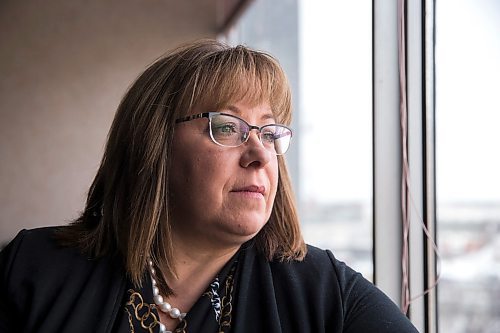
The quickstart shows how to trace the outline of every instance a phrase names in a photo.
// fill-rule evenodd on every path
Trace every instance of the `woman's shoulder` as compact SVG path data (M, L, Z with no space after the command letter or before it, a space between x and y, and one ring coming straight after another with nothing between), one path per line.
M75 247L61 245L57 238L59 227L46 227L28 230L23 230L0 252L0 295L2 299L0 303L0 320L2 311L10 313L10 318L24 318L26 331L30 331L36 327L44 327L46 331L60 331L64 322L63 318L75 314L87 312L98 317L103 310L98 304L108 307L107 312L114 311L116 300L121 298L125 285L125 276L115 258L109 257L94 259L88 257ZM74 308L83 294L86 302ZM79 322L79 326L86 327L91 324ZM49 317L58 320L48 321Z
M320 277L328 278L340 284L345 283L350 280L362 278L361 274L355 271L342 261L337 259L329 249L323 249L307 244L307 253L303 260L283 261L276 260L271 262L271 266L276 270L283 270L293 274L306 277L311 276L315 278Z
M33 229L23 229L15 237L2 251L0 255L0 269L2 281L9 290L14 291L21 284L32 286L39 284L43 285L62 281L74 271L85 265L87 259L75 248L62 246L57 242L56 235L59 229L58 227L44 227Z
M83 252L75 246L63 245L59 240L58 235L64 226L53 226L33 229L23 229L17 235L2 251L0 255L0 262L2 275L10 277L36 275L38 280L44 278L48 279L54 276L61 277L66 275L70 276L74 276L77 271L82 272L95 269L100 266L118 262L115 258L108 257L98 258L93 258ZM113 264L112 267L116 266L120 266Z
M303 260L282 261L276 260L269 262L274 275L280 277L291 278L296 281L301 283L310 284L318 288L328 285L330 290L334 285L336 290L340 293L349 285L360 283L363 285L367 282L362 275L343 262L337 259L329 249L322 249L311 245L307 245L307 253Z
M33 229L22 229L15 237L2 251L1 255L2 263L7 267L3 267L8 271L14 268L14 263L17 268L21 266L46 266L50 267L55 265L64 266L64 262L69 262L77 263L81 254L76 248L64 247L58 243L56 237L58 230L62 227L44 227Z
M279 276L281 282L285 278L290 277L294 284L298 286L305 286L313 292L323 295L327 295L340 302L343 303L344 309L348 306L357 302L358 298L369 298L373 297L378 298L381 293L379 289L368 280L361 274L344 262L336 258L331 250L308 245L308 250L306 255L302 261L280 262L272 262L271 266L275 276Z
M45 227L41 227L30 229L24 229L20 230L16 236L9 242L5 248L7 250L10 248L17 248L21 245L25 246L27 245L38 246L42 245L43 247L52 246L51 244L55 234L62 226L47 226Z
M343 318L341 331L358 332L382 332L386 333L417 332L408 320L388 297L373 284L345 263L337 259L330 250L325 250L308 245L308 253L302 261L282 262L271 262L271 269L273 273L274 289L283 289L277 293L280 299L286 300L285 304L289 304L295 297L303 302L311 299L316 300L308 306L314 307L319 304L318 312L324 311L337 318Z
M84 253L77 247L64 245L57 239L61 227L44 227L40 228L21 230L17 235L0 253L0 277L3 290L13 295L22 294L21 290L41 291L49 293L52 289L55 293L63 287L71 284L73 288L83 287L92 276L94 282L106 280L116 280L118 276L124 276L121 259L110 256L106 256L99 258L92 258Z

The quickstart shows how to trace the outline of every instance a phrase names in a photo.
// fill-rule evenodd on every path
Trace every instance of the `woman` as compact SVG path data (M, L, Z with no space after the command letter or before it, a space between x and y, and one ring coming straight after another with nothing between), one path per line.
M113 123L102 162L89 192L85 210L70 226L22 231L1 254L1 293L0 328L2 332L333 332L417 332L393 303L375 287L334 257L331 252L305 245L301 235L295 204L283 155L288 149L292 135L290 89L281 67L271 56L240 46L232 48L214 41L202 41L179 48L154 63L134 83L121 102Z

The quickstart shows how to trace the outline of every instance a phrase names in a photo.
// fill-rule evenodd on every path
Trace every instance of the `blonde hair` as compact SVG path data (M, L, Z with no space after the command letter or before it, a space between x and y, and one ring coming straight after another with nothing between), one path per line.
M288 125L291 121L291 93L286 77L279 63L270 55L241 46L230 47L214 40L203 40L180 47L157 60L140 75L126 93L119 106L109 133L105 152L99 169L89 191L86 206L80 217L67 227L61 230L60 237L65 244L76 245L93 256L116 254L123 256L125 267L132 281L140 286L147 267L147 258L151 258L159 267L167 267L174 273L171 263L172 253L171 230L168 207L168 184L170 165L171 147L176 119L186 115L195 107L212 111L218 110L230 103L245 100L256 104L265 101L269 103L277 122ZM296 206L284 158L278 155L279 177L276 197L270 219L255 238L257 249L270 260L302 260L306 253L306 247L301 234ZM167 293L171 292L165 282L160 278L160 288Z

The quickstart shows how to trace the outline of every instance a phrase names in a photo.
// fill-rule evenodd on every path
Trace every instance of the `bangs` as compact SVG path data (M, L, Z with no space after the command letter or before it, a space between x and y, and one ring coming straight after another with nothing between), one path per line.
M187 111L196 107L204 112L213 111L218 111L231 104L239 102L244 102L254 106L264 103L268 103L277 122L289 125L291 121L291 93L286 76L278 62L268 54L251 50L241 46L231 48L217 49L199 60L195 67L194 75L191 76L185 90L182 103Z

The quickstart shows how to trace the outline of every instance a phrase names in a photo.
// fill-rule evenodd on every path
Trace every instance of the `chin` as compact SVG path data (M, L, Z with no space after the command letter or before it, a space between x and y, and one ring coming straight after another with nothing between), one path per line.
M254 237L264 226L267 222L261 216L260 219L254 218L256 219L244 219L237 222L231 226L229 231L235 236L240 237L244 240L243 242L248 240Z

